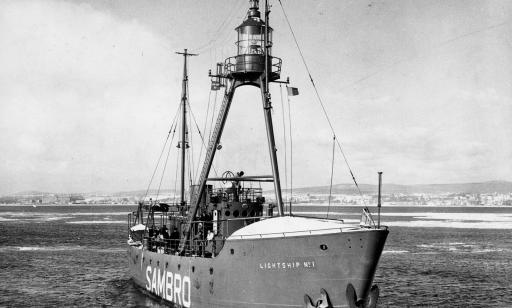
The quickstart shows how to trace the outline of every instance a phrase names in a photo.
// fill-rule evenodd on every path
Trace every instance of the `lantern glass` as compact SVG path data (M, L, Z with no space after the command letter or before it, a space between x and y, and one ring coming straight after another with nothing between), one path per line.
M264 26L248 26L246 27L240 27L238 30L238 39L237 43L238 49L238 55L249 54L264 54ZM269 31L269 42L271 42L271 31Z

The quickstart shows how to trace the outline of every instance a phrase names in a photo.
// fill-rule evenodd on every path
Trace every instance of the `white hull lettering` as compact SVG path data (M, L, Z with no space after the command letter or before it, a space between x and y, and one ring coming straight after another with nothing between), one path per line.
M157 294L157 287L156 282L157 284L157 279L156 274L157 274L156 270L154 271L153 272L152 283L151 288L151 292L152 292L156 294Z
M166 272L166 291L165 298L170 301L173 301L173 276L172 272Z
M150 275L151 271L151 267L148 266L146 270L146 277L147 281L146 288L148 291L151 291L151 280Z
M182 283L183 293L183 306L186 307L190 307L191 303L190 294L190 280L189 276L184 276L183 279Z
M148 265L146 269L146 289L160 297L187 308L191 306L191 281L189 276L182 276L179 274L166 271L159 268L154 268Z
M311 260L301 261L296 260L298 261L276 262L267 262L259 263L257 267L261 270L277 270L275 271L284 270L288 270L309 269L316 268L315 261Z
M166 272L164 270L161 276L160 273L160 269L158 269L157 280L158 294L159 294L164 297L165 297L165 290L166 284L165 280L166 276Z
M175 303L182 305L181 304L181 295L180 297L182 287L181 280L181 275L179 274L175 274L174 277L174 287Z

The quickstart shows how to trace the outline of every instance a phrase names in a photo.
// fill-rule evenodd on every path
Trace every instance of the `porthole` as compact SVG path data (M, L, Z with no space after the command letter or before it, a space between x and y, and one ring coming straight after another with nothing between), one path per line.
M327 245L323 244L321 244L320 247L320 249L324 251L328 249Z
M248 211L244 210L242 212L242 217L247 217L247 212Z
M230 214L231 214L229 210L226 210L225 212L225 216L230 216Z
M233 256L234 254L234 249L230 249L230 252Z
M237 210L236 209L233 213L233 216L236 217L234 218L239 217L239 211Z

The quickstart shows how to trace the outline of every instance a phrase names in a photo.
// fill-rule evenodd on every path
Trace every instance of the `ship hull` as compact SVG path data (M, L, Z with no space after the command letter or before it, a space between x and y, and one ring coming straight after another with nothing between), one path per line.
M314 301L319 298L321 288L326 291L333 307L350 307L347 298L347 288L350 284L354 287L358 300L365 299L368 295L382 250L388 234L388 229L372 229L359 228L337 233L286 237L249 239L228 239L219 255L213 258L208 258L172 255L153 252L132 246L128 247L128 258L130 274L135 284L154 295L180 307L305 307L304 295L309 295Z

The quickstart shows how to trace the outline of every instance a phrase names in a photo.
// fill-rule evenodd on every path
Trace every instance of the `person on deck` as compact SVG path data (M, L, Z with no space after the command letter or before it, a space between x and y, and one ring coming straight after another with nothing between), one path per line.
M199 254L197 255L203 256L204 254L204 232L202 223L199 223L198 226L198 230L195 237L194 238L194 250Z
M175 228L174 226L173 230L170 235L171 250L174 251L178 248L178 246L180 238L180 234L176 226Z

